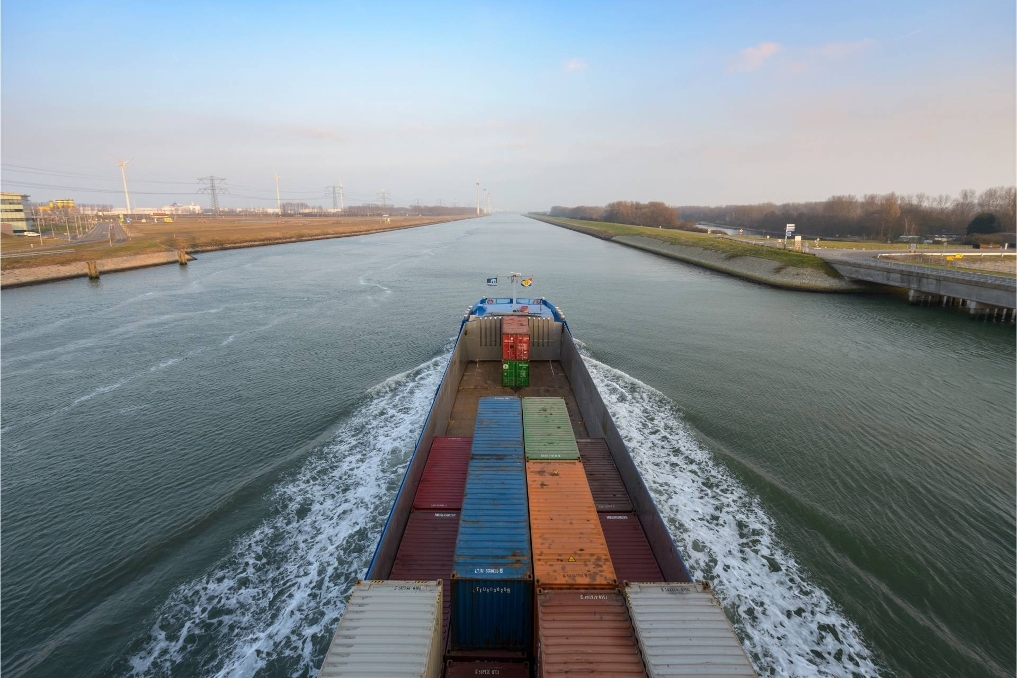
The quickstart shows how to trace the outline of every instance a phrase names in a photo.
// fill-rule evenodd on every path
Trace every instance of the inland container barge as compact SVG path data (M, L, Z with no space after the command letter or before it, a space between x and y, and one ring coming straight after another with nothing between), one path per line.
M364 580L356 584L318 675L324 677L396 676L436 678L491 676L529 678L567 676L755 676L729 619L706 583L694 582L586 368L562 312L544 299L484 298L467 310L456 343Z

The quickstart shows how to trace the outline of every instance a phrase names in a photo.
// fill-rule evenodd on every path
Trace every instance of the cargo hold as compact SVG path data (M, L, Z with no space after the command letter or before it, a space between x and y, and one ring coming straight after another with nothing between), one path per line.
M442 667L441 628L441 608L442 588L440 582L410 581L360 581L355 586L318 674L319 678L360 678L374 675L395 678L440 678Z
M568 676L646 676L645 670L624 598L620 592L599 590L564 590L548 591L540 590L537 597L538 639L537 653L540 678L554 678Z
M529 501L530 533L533 551L533 564L535 583L538 588L614 588L618 583L606 542L581 463L577 461L526 461L526 478Z
M703 583L679 584L629 583L623 590L648 674L652 678L697 675L732 677L752 677L757 676L720 604L708 586Z

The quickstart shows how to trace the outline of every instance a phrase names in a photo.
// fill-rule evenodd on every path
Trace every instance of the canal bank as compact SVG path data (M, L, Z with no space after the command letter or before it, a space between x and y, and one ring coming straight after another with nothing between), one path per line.
M867 290L865 286L845 279L829 266L811 255L760 248L728 241L719 241L705 236L610 224L578 223L572 220L526 215L533 219L623 245L755 282L790 290L817 292L853 292Z
M193 254L319 240L325 240L388 232L444 223L471 217L451 217L401 223L382 222L348 228L341 231L306 232L290 235L276 233L267 235L253 231L247 233L240 227L221 234L211 233L191 235L181 226L182 239L173 238L174 248L160 240L147 235L141 226L134 227L139 237L125 246L135 250L149 250L133 254L100 249L82 250L68 254L60 252L50 256L43 255L30 259L20 259L21 254L9 255L18 258L15 265L8 257L0 276L0 290L84 277L94 278L104 273L120 272L194 260Z

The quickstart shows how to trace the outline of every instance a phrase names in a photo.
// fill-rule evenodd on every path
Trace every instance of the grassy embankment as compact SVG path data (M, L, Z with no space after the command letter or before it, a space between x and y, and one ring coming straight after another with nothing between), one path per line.
M739 241L716 234L702 234L684 231L654 228L562 218L536 217L549 223L566 225L599 237L610 239L616 236L638 236L654 239L670 244L722 253L727 261L743 257L750 257L775 261L783 268L796 268L813 269L838 280L841 276L823 260L813 255L801 253Z
M363 218L327 218L231 217L223 218L177 216L172 223L141 223L137 220L128 226L131 239L111 246L106 242L87 244L76 244L60 238L30 238L6 235L0 241L0 250L4 254L32 254L28 256L4 257L0 263L3 271L69 264L183 250L190 253L359 235L455 220L463 217L393 217L389 222L379 217Z

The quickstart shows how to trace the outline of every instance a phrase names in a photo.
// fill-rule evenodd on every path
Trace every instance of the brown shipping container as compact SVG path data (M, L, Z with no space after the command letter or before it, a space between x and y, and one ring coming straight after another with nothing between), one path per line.
M624 597L617 591L593 590L540 590L537 597L538 632L537 657L540 678L554 678L568 676L646 676L637 640L632 626Z
M422 510L452 510L457 511L461 509L468 467L471 451L472 437L435 437L432 442L425 467L414 498L413 509Z
M577 461L526 461L526 467L531 540L533 555L534 581L537 588L613 588L618 584L606 542L581 463Z
M449 661L444 678L473 678L477 677L520 678L530 678L529 663L492 662L482 661Z
M622 582L662 582L664 579L637 515L633 513L600 513L599 516L617 577Z
M634 508L605 440L601 438L593 439L577 439L577 444L597 511L622 512L632 512Z
M436 511L413 511L410 516L395 558L389 580L442 580L443 649L448 638L450 603L450 581L459 526L460 512Z
M506 316L502 318L502 334L515 334L517 335L529 333L528 326L528 318L521 316Z

